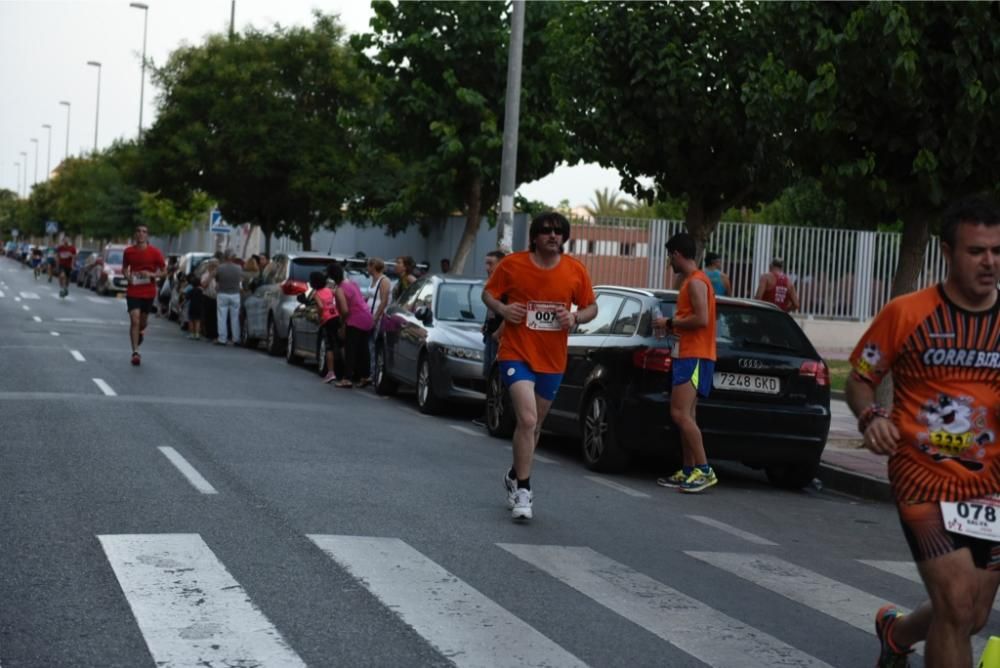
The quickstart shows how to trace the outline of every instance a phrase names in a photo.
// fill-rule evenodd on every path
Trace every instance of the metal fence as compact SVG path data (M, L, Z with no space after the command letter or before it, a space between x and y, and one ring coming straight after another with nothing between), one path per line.
M705 248L723 257L723 268L730 278L734 297L753 297L761 275L768 271L772 258L781 258L799 294L801 314L825 319L868 320L889 300L892 282L898 262L901 234L895 233L720 222ZM682 221L611 218L601 218L594 224L575 224L567 250L586 265L594 282L642 287L663 288L673 285L674 276L667 261L664 245L673 234L685 230ZM937 238L931 237L918 283L922 287L941 280L946 273Z

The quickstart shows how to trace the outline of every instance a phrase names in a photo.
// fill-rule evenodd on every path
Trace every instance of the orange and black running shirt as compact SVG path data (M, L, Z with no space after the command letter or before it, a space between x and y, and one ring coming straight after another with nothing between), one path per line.
M518 324L505 323L497 357L501 361L523 361L536 373L564 373L567 361L568 334L555 320L555 307L560 305L570 310L572 303L583 309L596 301L588 272L582 263L568 255L561 255L559 263L554 268L544 269L535 264L529 250L508 254L497 264L484 289L495 298L507 304L523 303L528 311L524 321Z
M696 358L715 361L717 357L716 344L716 302L714 290L710 280L702 270L695 270L684 281L679 289L675 318L679 318L693 315L694 311L690 299L690 286L693 281L699 281L705 283L707 290L708 323L705 327L694 330L682 329L675 330L678 340L679 358Z
M968 312L950 302L939 284L892 300L875 319L851 355L854 375L876 386L890 370L893 376L894 394L891 418L901 434L901 444L889 461L889 475L895 497L901 503L955 501L1000 492L1000 464L998 438L1000 398L1000 300L988 311Z

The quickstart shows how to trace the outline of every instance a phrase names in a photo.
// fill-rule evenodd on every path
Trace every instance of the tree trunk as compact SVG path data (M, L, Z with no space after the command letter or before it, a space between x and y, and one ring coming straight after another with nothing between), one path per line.
M694 237L696 244L696 250L695 259L700 267L706 249L707 241L717 226L723 210L718 206L705 206L701 197L692 195L685 213L685 227L688 233ZM675 289L680 289L680 275L674 275L668 265L668 285Z
M303 251L312 251L312 224L309 222L305 222L300 224Z
M271 248L272 231L269 225L261 225L262 231L265 237L265 253L269 259L272 257Z
M452 261L451 273L458 276L463 273L466 260L473 246L480 227L482 177L477 174L472 179L467 190L466 199L466 207L467 217L463 234Z
M929 240L929 218L924 214L910 214L904 218L904 223L900 246L899 260L892 286L891 296L896 297L914 291L917 286L917 280L923 268L926 248Z

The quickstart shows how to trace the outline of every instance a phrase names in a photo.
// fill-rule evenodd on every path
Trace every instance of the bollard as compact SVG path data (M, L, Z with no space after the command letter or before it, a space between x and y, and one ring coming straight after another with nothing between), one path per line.
M981 657L977 665L978 668L1000 668L1000 637L996 636L991 636L988 641Z

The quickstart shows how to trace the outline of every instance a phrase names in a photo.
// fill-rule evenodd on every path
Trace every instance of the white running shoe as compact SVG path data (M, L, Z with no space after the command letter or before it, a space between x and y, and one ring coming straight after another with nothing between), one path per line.
M528 520L532 519L532 499L533 495L531 491L526 489L517 489L514 496L514 504L512 510L512 519L524 519Z
M504 473L504 483L507 495L507 501L508 509L513 509L515 504L515 496L517 489L517 484L515 479L508 477L509 471Z

